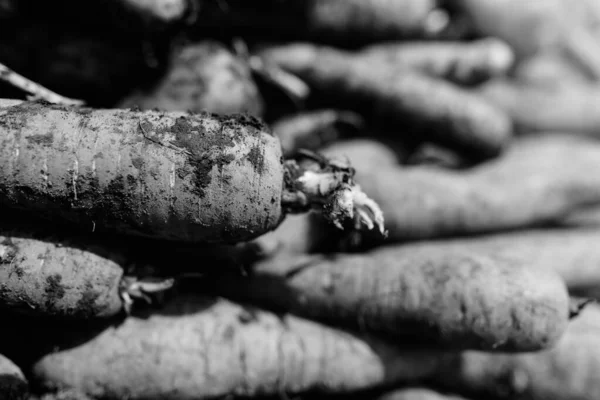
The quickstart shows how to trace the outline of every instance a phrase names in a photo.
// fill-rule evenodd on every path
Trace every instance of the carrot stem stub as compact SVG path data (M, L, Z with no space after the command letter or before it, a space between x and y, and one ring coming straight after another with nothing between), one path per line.
M383 219L377 206L361 192L353 180L354 170L336 161L324 160L283 160L280 143L259 120L245 115L220 116L206 113L143 111L119 109L94 109L9 100L0 102L0 205L21 209L47 218L71 222L93 231L107 231L172 240L219 243L230 243L250 240L276 228L288 212L304 212L310 209L317 209L340 228L346 218L364 222L370 229L376 225L383 231Z

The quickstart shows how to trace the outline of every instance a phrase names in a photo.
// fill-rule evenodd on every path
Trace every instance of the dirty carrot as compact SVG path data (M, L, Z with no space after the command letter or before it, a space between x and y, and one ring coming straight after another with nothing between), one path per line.
M280 144L257 119L243 115L221 116L205 113L168 112L77 108L25 102L15 105L12 101L8 107L0 108L0 150L3 155L0 162L0 203L9 207L25 209L36 215L70 222L91 231L109 231L165 239L201 242L238 242L252 239L275 228L287 213L305 212L311 209L321 210L328 220L339 226L348 219L362 221L370 228L376 225L383 231L383 219L377 207L353 182L354 170L348 165L311 156L283 161Z
M397 241L472 234L538 226L559 221L575 211L600 203L600 176L588 172L600 169L600 147L596 141L588 138L566 134L540 134L516 139L501 157L468 169L448 170L416 166L383 168L363 171L357 182L381 207L385 215L389 241ZM325 154L340 156L344 151L337 152L333 144Z
M342 331L288 315L281 316L218 299L181 295L152 315L131 316L120 324L105 328L83 343L74 346L68 340L56 350L40 358L32 367L32 380L44 390L75 389L96 398L113 397L140 400L169 398L175 392L180 400L234 396L278 395L313 390L332 393L342 393L387 383L409 381L433 374L434 356L426 352L400 350L377 339Z
M218 293L239 301L249 302L278 311L295 313L301 316L382 334L399 342L421 341L453 349L483 349L493 351L532 351L552 346L560 339L570 319L570 301L566 286L558 274L551 270L544 270L534 258L525 260L498 257L496 253L472 253L467 250L428 247L426 251L415 250L410 247L397 246L377 249L363 254L300 255L275 257L253 265L247 276L234 273L226 273L208 281L207 287L213 288Z

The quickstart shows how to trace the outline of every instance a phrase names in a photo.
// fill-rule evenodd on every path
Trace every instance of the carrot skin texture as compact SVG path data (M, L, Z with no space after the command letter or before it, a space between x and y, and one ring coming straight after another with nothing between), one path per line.
M0 306L9 310L35 316L85 319L110 317L122 312L123 306L119 293L119 286L124 273L120 265L91 251L74 244L70 244L68 240L59 240L47 236L43 239L31 237L23 237L21 232L16 233L3 229L0 234Z
M474 158L488 158L496 156L503 150L512 134L512 123L504 111L473 94L440 78L431 77L417 71L392 65L370 63L368 54L363 59L358 55L329 47L300 43L288 45L271 47L259 51L258 55L267 61L278 65L289 72L297 75L312 87L327 101L335 101L336 105L366 114L380 125L421 135L420 141L431 141L465 153Z
M35 214L52 217L78 224L89 231L110 231L166 239L201 242L232 242L248 240L274 228L282 218L281 201L284 176L279 141L262 130L264 126L253 118L240 116L220 117L208 114L167 113L150 111L75 109L31 103L0 109L3 122L0 128L0 202L6 206L23 208Z
M168 70L158 83L148 90L139 90L133 93L119 103L118 108L128 108L136 106L143 110L149 110L157 108L164 111L186 111L199 112L204 111L220 114L229 114L246 112L257 117L262 116L264 106L262 98L255 83L252 78L249 66L240 58L231 53L224 45L214 41L202 41L204 42L186 46L178 50L174 55Z
M390 242L490 232L534 226L559 220L575 210L600 203L600 179L597 174L588 173L600 169L600 148L595 141L570 135L548 134L517 139L511 147L501 157L470 169L453 171L420 167L398 168L382 168L376 171L364 171L357 179L363 190L379 204L385 216ZM330 154L337 154L332 149Z
M438 361L431 353L411 351L401 351L380 341L338 330L291 316L279 316L263 311L240 306L224 300L181 296L168 305L163 311L142 318L130 317L119 325L107 328L88 341L78 346L47 354L32 365L32 380L47 390L74 388L94 397L122 397L126 395L131 399L161 399L166 397L180 400L217 397L228 395L244 396L275 395L284 392L294 393L314 389L337 393L370 387L378 384L422 378L434 372Z
M0 355L0 397L4 399L17 400L24 400L27 398L29 391L29 385L21 369L10 360L1 354Z
M429 340L445 348L456 349L484 349L492 351L531 351L546 348L556 343L566 328L569 318L569 297L566 286L555 272L532 267L523 261L495 257L495 253L475 254L460 250L442 251L415 251L408 247L398 246L378 249L365 254L345 255L279 257L255 264L248 277L226 274L208 285L216 291L237 301L252 302L260 306L298 314L303 317L325 321L386 335L391 338L405 337Z

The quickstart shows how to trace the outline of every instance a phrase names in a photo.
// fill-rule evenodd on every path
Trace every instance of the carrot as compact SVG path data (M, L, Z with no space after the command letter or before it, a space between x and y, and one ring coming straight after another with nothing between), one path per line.
M86 318L108 316L119 313L122 309L122 301L120 295L120 287L123 271L119 265L96 255L73 247L63 247L55 243L32 239L7 236L5 231L0 238L0 263L3 267L0 271L0 306L14 310L43 316L53 315Z
M567 331L556 347L540 352L517 354L494 354L471 351L453 355L440 365L438 372L429 381L446 389L476 398L512 399L516 398L531 400L554 399L558 400L595 399L600 395L600 387L597 377L600 370L600 358L598 341L600 330L580 332L575 323ZM586 313L577 318L586 318Z
M413 387L415 388L405 388L396 390L386 394L378 398L378 400L467 400L463 398L453 395L443 394L427 388Z
M156 108L166 111L188 111L197 112L206 111L219 114L229 114L247 112L258 117L262 116L263 106L263 101L256 85L252 78L250 68L241 58L234 55L221 43L214 41L205 41L185 46L174 53L169 69L159 81L149 89L140 89L131 94L120 102L117 107L122 108L128 108L136 106L144 110L150 110Z
M267 62L272 63L298 76L315 89L317 95L336 105L366 114L379 125L405 131L406 136L418 135L421 141L430 141L458 150L475 159L482 159L499 155L512 133L511 121L504 112L481 98L439 78L430 77L409 68L400 69L395 65L376 64L368 62L369 56L364 57L332 48L301 43L263 49L256 54Z
M348 219L362 221L369 227L383 228L383 219L377 208L352 181L353 168L323 159L290 160L282 162L280 142L267 133L264 125L249 116L223 116L187 113L63 107L24 102L0 109L0 150L3 155L0 164L0 202L6 206L24 209L41 216L71 222L92 231L107 231L172 240L232 243L252 239L275 228L286 214L318 209L337 226Z
M198 36L221 34L221 35L238 35L246 37L265 37L272 39L274 34L278 38L318 41L348 46L377 42L382 40L401 39L412 37L428 37L435 36L443 30L448 20L446 15L436 8L436 0L381 0L366 2L358 0L316 0L302 1L296 0L249 2L241 0L235 0L221 3L217 0L201 1L199 17L195 24Z
M172 279L140 280L133 273L128 273L131 256L114 245L103 246L101 242L92 240L84 235L66 236L44 225L34 226L32 221L16 221L4 215L0 231L0 303L0 307L15 313L27 314L33 317L81 319L104 318L112 317L124 311L129 312L135 299L151 300L152 293L161 292L172 287Z
M278 311L288 311L301 316L378 333L397 340L422 341L454 349L468 348L495 351L532 351L552 346L559 340L569 320L569 296L565 284L554 271L543 269L539 260L502 257L493 252L471 252L458 247L448 250L431 246L424 251L409 247L398 246L377 249L367 253L351 255L338 254L309 256L305 255L276 257L253 265L249 277L227 272L207 281L207 289L239 301L247 301Z
M180 399L216 398L229 395L241 396L275 395L313 390L342 393L387 383L409 381L430 375L435 368L434 356L426 352L400 350L376 339L339 330L291 316L280 316L221 300L184 295L175 299L158 313L130 317L120 324L103 329L90 339L76 345L68 344L38 359L31 368L32 380L44 390L75 389L97 398L161 399L174 397Z
M414 167L398 168L390 167L363 171L356 181L381 207L385 216L389 242L482 233L535 226L559 221L574 211L598 204L600 200L600 177L589 172L600 168L600 148L595 140L564 134L545 134L517 139L502 157L469 169L457 170L443 170L438 168ZM329 151L322 151L329 156L342 155L344 150L335 151L335 146L331 146Z
M318 150L325 145L334 141L354 135L360 130L364 128L365 122L360 115L346 111L331 109L326 109L301 113L294 115L290 115L280 118L271 125L272 130L282 143L282 147L285 155L291 155L296 153L298 149Z
M504 42L496 38L487 38L468 42L448 42L422 41L376 44L368 47L359 53L362 60L371 64L376 63L381 63L417 69L429 75L444 78L462 84L476 84L498 76L506 75L514 63L514 55L511 48Z
M17 400L24 400L28 398L28 391L29 393L28 383L23 373L19 367L15 365L12 361L0 354L0 397L4 399Z

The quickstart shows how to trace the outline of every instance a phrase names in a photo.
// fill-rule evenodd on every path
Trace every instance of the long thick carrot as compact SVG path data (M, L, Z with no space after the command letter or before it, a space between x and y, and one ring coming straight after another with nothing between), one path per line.
M173 54L168 71L158 82L149 89L137 90L119 103L118 108L128 108L136 106L144 110L158 109L165 111L186 111L199 112L204 111L220 114L242 113L246 112L257 117L262 116L263 106L263 100L251 75L250 67L241 58L234 55L223 45L215 41L205 41L185 46Z
M228 395L243 396L274 395L312 390L341 393L393 382L411 381L430 375L435 369L435 357L425 352L403 351L378 340L334 329L291 316L279 316L263 311L237 305L223 300L181 295L158 313L129 318L117 326L106 328L87 341L75 346L69 344L40 358L32 368L32 380L46 390L73 388L92 396L151 400L174 397L180 399L215 398Z
M419 141L431 141L463 152L468 156L478 159L496 156L502 151L512 133L511 121L502 110L473 94L440 78L433 78L407 67L403 69L395 65L369 62L369 54L362 59L359 55L327 47L301 43L267 48L256 53L268 63L273 63L298 76L315 89L319 96L339 107L344 107L366 114L380 125L402 132L411 139L416 135Z
M25 400L28 396L29 388L28 383L23 373L20 368L7 358L0 354L0 397L4 399L17 400Z
M600 168L600 147L595 140L564 134L546 134L517 139L502 157L469 169L457 170L443 170L438 168L408 167L381 168L377 170L365 170L357 180L361 186L381 207L385 215L389 241L395 241L480 233L535 226L558 221L576 210L598 204L600 200L600 176L589 173ZM343 151L337 152L332 145L327 155L342 155Z
M202 242L237 242L252 239L275 228L288 212L302 212L318 208L336 224L354 217L361 219L371 227L376 223L381 230L383 221L375 206L353 183L354 170L348 166L308 157L303 161L290 160L283 162L279 141L268 133L265 126L252 117L168 112L72 108L24 102L16 105L11 101L10 106L0 109L0 152L0 202L9 207L19 207L35 214L75 223L91 231L111 231L167 239ZM360 209L375 210L373 219Z
M134 239L129 239L125 245L120 237L108 239L97 235L66 234L66 227L55 224L50 226L41 221L3 213L0 234L0 307L3 311L35 318L72 320L108 318L130 310L135 300L152 301L153 293L162 292L172 287L174 281L157 272L159 268L166 269L160 253L164 250L175 254L181 247L184 251L187 246L178 244L170 248L170 241L163 246L148 248L153 243L140 243ZM218 262L230 261L224 257L216 260L210 251L205 254L207 260ZM176 263L182 262L178 253L169 257ZM145 261L150 264L135 265ZM147 258L140 257L144 252ZM229 265L236 265L231 260Z
M207 287L238 301L247 301L279 311L289 311L304 317L327 321L343 326L359 327L367 331L377 332L393 338L399 342L404 338L415 341L428 340L433 344L456 349L467 348L500 351L530 351L552 346L559 340L570 318L570 304L566 286L557 273L540 265L543 260L502 257L503 253L478 253L458 248L447 249L431 246L423 251L409 247L398 246L378 249L365 254L347 255L286 256L273 258L253 266L248 276L226 273L208 281Z
M113 261L101 257L91 252L72 247L63 247L65 243L56 243L29 238L15 237L4 231L0 237L0 307L36 315L84 318L111 316L121 312L123 305L120 295L120 287L123 276L123 269Z

